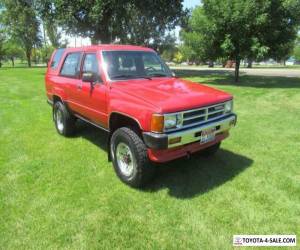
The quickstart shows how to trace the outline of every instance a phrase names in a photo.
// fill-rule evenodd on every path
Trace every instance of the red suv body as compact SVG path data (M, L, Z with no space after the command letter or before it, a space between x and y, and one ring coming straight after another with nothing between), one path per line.
M53 116L57 130L62 135L69 135L74 132L76 118L81 119L103 129L109 133L109 154L118 175L124 182L133 186L139 186L145 183L153 174L154 168L150 162L166 162L202 150L206 153L213 153L218 149L220 142L229 135L229 129L236 124L236 116L232 111L232 96L224 91L175 77L168 67L152 49L137 46L121 45L101 45L76 48L58 49L53 54L49 63L45 79L46 91L48 101L53 107Z

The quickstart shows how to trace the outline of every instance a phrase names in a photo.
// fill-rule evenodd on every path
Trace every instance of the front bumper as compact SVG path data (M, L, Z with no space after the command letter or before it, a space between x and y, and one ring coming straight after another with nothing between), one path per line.
M231 127L235 126L237 119L237 115L232 113L225 117L205 124L201 124L201 126L190 128L185 130L168 133L163 133L161 134L149 132L143 132L143 138L145 143L148 148L156 150L170 149L176 147L192 143L200 140L201 132L207 129L215 129L215 135L216 137L228 131Z

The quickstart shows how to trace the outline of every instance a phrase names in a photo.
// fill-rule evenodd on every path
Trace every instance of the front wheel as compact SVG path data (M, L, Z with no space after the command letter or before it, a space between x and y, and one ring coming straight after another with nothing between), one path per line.
M144 185L153 177L154 173L154 166L150 162L148 158L147 149L145 145L139 136L132 130L126 127L123 127L116 130L113 134L111 138L110 145L110 151L112 158L113 165L116 173L121 180L125 183L133 187L140 187Z

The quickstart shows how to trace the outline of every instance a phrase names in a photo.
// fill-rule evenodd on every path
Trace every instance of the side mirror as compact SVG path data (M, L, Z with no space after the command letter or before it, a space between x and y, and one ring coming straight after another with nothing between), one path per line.
M82 81L85 82L95 83L97 80L97 76L92 72L84 72L82 75Z

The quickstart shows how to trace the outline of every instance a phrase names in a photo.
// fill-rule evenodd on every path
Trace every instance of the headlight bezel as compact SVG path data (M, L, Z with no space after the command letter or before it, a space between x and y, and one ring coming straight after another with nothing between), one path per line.
M169 130L181 128L183 124L183 114L182 112L178 112L180 113L166 114L164 116L164 131L168 131ZM170 125L167 124L170 123Z
M227 114L234 112L233 111L233 100L232 100L225 102L224 107L224 113Z

